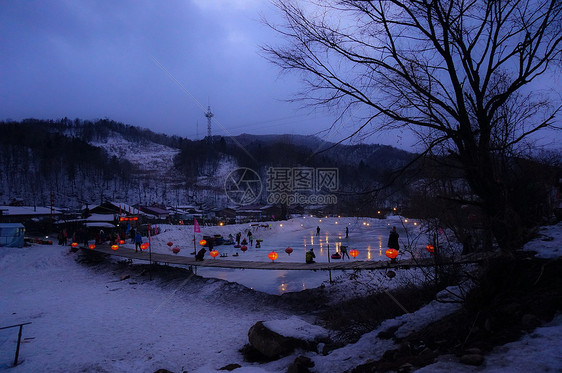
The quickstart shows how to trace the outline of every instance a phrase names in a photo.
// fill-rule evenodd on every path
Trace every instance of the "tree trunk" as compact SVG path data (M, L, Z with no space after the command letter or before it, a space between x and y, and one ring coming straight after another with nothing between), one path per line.
M478 152L479 156L466 156L461 158L466 171L466 177L467 181L476 195L480 198L482 206L482 211L486 218L485 226L493 235L498 245L503 252L510 254L515 250L520 249L524 242L524 228L522 220L516 208L512 206L510 201L508 180L504 177L505 173L502 166L497 164L488 152Z

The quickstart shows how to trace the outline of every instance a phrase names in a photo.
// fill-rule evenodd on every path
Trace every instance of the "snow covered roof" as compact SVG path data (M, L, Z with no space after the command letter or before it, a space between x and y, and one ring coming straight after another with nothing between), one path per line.
M115 211L120 209L123 214L128 214L141 215L139 214L147 215L143 213L138 209L132 206L125 203L111 201L107 201L100 205L94 205L88 206L89 210L99 209L101 207L109 205L113 207L112 208L106 207L106 210L112 210L114 207ZM83 209L87 208L83 205Z
M145 211L149 213L160 215L169 215L170 213L170 211L154 206L142 206L141 208Z
M86 220L89 222L111 222L115 220L115 216L112 214L91 214Z
M0 223L0 229L5 228L24 228L24 225L20 223Z
M130 205L123 203L118 202L114 202L110 201L109 203L121 209L122 209L123 212L129 212L132 214L139 214L142 212L141 211L134 207Z
M51 215L51 207L20 206L0 206L0 210L3 215ZM62 213L59 208L53 208L52 213L56 215Z
M92 227L109 228L115 228L115 225L110 223L104 222L89 222L85 223L86 228L87 227Z

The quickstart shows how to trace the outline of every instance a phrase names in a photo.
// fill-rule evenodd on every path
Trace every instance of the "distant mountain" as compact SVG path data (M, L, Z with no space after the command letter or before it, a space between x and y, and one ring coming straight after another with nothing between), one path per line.
M410 153L383 145L336 145L313 136L295 135L258 135L244 134L230 138L214 136L211 142L205 140L195 141L179 137L155 133L149 130L105 119L94 121L71 120L64 118L56 121L30 119L19 122L0 122L0 129L3 135L0 139L0 203L7 203L14 198L23 199L25 204L48 205L53 196L57 206L75 207L87 203L99 203L109 199L131 203L198 204L212 205L219 207L233 204L224 193L224 184L228 174L239 167L248 167L259 173L265 181L269 167L285 167L338 168L340 183L338 192L349 195L341 197L345 204L361 206L363 202L349 200L349 196L370 190L385 183L391 173L408 163L414 156Z
M280 143L286 143L310 149L315 151L327 148L334 143L326 142L315 136L311 135L306 135L284 134L280 135L276 134L268 135L260 135L244 134L246 133L234 137L230 140L234 139L244 146L250 145L253 143L269 144Z
M377 165L385 164L385 167L399 166L412 159L412 153L407 152L390 146L373 144L343 145L325 141L315 136L309 135L296 135L292 134L276 135L257 135L243 134L230 138L226 138L227 144L233 146L238 144L248 149L259 151L265 147L270 146L287 145L298 148L300 152L307 155L307 159L320 158L328 159L342 165L357 165L361 160L368 164Z

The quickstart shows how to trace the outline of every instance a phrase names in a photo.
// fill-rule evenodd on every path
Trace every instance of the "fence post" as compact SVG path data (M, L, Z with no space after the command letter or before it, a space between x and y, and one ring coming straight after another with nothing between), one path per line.
M19 349L21 340L23 324L20 324L19 327L18 338L16 352L14 362L14 366L17 366L18 362L19 353Z
M31 322L28 322L24 323L18 324L2 327L0 327L0 330L18 327L19 325L18 338L15 357L14 362L14 366L17 366L18 363L19 351L21 340L23 326L26 325L31 324Z

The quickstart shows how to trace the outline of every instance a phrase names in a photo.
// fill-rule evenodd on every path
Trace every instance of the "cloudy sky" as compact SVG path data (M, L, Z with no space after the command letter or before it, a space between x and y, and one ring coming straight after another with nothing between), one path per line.
M336 114L319 110L301 109L299 103L286 103L302 87L297 75L284 74L258 54L259 46L269 42L275 43L278 37L260 21L261 15L274 20L276 14L268 0L179 0L159 1L137 0L105 1L73 0L23 1L0 1L0 120L29 118L54 119L65 117L87 119L107 118L159 132L191 138L201 138L206 135L207 123L204 112L209 104L214 114L213 134L225 135L282 133L319 134L327 140L334 141L349 133L345 127L328 133L324 132L336 120ZM366 139L366 142L388 144L408 149L414 141L400 133L385 133Z
M214 116L214 134L267 133L290 133L313 134L328 128L336 118L333 114L300 109L300 105L285 102L301 88L297 76L281 75L278 69L258 54L259 46L276 37L260 20L262 15L273 18L273 7L265 0L85 1L1 1L0 9L0 120L31 118L54 119L63 117L87 119L107 118L165 133L193 138L206 136L207 122L204 113L210 103Z

